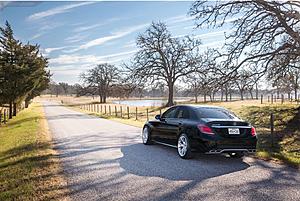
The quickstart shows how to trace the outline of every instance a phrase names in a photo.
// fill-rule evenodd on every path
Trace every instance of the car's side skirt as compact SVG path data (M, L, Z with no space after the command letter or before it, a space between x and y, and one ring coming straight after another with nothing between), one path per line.
M174 148L177 148L177 146L170 144L162 142L161 142L154 140L152 141L155 142L155 143L167 146Z

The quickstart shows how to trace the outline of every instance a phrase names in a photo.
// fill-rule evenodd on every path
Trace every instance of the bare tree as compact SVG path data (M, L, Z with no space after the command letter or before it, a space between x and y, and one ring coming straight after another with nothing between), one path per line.
M252 76L251 72L244 69L243 69L239 71L237 76L236 77L234 81L240 93L241 100L244 100L244 96L246 91L249 91L253 89L254 84L254 80ZM250 92L252 99L253 97L252 92Z
M57 84L61 87L61 88L66 96L67 94L68 96L68 92L70 87L68 83L61 82Z
M172 37L171 33L167 29L166 24L158 22L160 23L153 23L146 31L146 32L138 36L137 41L137 45L139 49L134 58L131 66L127 66L131 73L132 78L142 80L148 83L153 83L163 81L168 88L168 101L166 105L170 106L174 104L174 85L177 80L191 73L196 71L202 60L199 52L200 41L189 38L190 37L180 38Z
M286 68L289 63L300 56L300 37L299 33L300 17L299 11L300 5L300 1L275 1L259 0L243 1L236 0L232 1L218 1L214 2L202 1L198 1L194 3L190 10L190 14L196 18L198 27L205 25L216 27L222 27L227 21L232 21L232 33L226 36L226 43L227 53L223 54L226 65L231 67L230 75L234 75L234 72L246 63L253 63L257 66L264 66L263 73L269 67L271 63L276 57L283 56L281 62L281 68Z
M281 67L281 60L279 59L273 62L272 63L272 67L268 70L267 79L273 83L273 86L276 86L277 88L281 88L282 91L286 93L290 96L291 91L294 91L295 100L298 96L297 90L298 91L300 87L300 67L299 69L300 64L300 60L296 60L289 64L286 69L283 70ZM277 90L278 92L279 94L279 90Z
M119 77L120 71L115 66L110 64L104 63L105 64L100 64L98 65L94 68L89 70L85 73L81 74L80 76L84 83L85 84L86 84L88 88L95 88L100 98L100 103L106 103L106 99L108 95L109 90L112 85L116 83Z

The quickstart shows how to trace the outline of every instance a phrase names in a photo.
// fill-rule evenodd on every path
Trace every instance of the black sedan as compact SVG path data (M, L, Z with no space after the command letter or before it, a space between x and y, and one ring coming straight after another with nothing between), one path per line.
M191 158L194 151L213 154L226 153L233 157L241 157L247 152L255 152L257 140L255 128L248 123L242 120L229 111L221 107L209 106L200 106L178 105L170 108L160 116L161 115L156 115L155 120L149 121L144 125L142 133L142 140L145 145L154 143L152 142L177 148L178 153L181 158Z

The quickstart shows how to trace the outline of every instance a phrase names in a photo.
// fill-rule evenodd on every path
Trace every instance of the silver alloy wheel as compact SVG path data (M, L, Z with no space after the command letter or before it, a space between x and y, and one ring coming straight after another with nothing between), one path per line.
M178 152L181 157L185 156L185 155L187 151L187 140L185 136L183 135L179 137L178 142L178 147L177 145Z
M148 128L149 127L145 127L143 130L142 135L142 140L144 144L146 144L148 140L149 135Z

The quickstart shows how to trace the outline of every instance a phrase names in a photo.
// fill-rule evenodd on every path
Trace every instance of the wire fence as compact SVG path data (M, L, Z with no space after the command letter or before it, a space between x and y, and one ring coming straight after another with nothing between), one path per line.
M1 108L0 109L0 127L2 124L6 124L9 118L9 114L8 109L7 109L3 107Z
M0 107L0 126L4 125L10 120L9 115L9 111L8 107ZM25 107L23 103L21 104L17 107L17 113L18 113L23 110L25 109Z
M147 121L150 119L154 119L155 116L159 114L161 115L162 113L168 109L169 108L164 108L152 107L148 108L144 107L139 107L127 106L115 104L81 104L75 106L83 110L98 114L102 116L112 117L117 118L126 119L130 119L138 121Z

